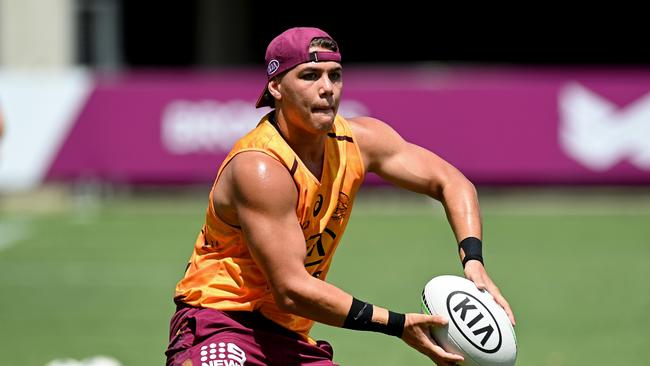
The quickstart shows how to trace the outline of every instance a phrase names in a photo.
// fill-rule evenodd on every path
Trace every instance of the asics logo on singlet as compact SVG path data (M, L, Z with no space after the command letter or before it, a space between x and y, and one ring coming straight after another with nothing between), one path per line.
M212 343L201 347L201 366L243 366L247 358L244 351L239 347L232 343L220 342L218 343Z
M280 64L277 60L274 59L270 61L267 68L267 75L271 75L275 73L279 68Z

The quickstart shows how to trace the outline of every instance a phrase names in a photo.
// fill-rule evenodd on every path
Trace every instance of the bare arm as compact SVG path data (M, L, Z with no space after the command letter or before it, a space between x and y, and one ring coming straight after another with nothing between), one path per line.
M359 143L367 170L375 173L394 184L415 192L426 194L442 203L455 236L458 241L470 236L481 238L482 232L480 212L476 191L472 183L457 169L433 153L423 148L405 141L390 127L381 121L367 117L353 118L353 129Z
M295 212L297 193L294 183L285 167L267 155L256 152L244 152L235 157L225 169L215 188L214 197L226 197L225 202L215 198L214 207L227 217L231 214L242 228L251 254L264 273L273 292L276 303L282 310L333 326L343 326L352 304L352 296L337 287L309 275L304 266L306 255L305 241ZM450 354L430 342L426 342L428 327L444 325L446 321L442 317L419 314L407 314L403 339L430 358L442 362L463 360L460 356ZM388 320L388 310L374 305L372 323L386 324Z
M296 188L286 168L278 162L265 154L257 152L244 152L235 157L226 168L215 189L227 189L239 224L242 228L251 254L266 276L278 305L283 310L334 326L342 325L352 302L352 296L325 282L309 275L304 266L306 254L306 244L295 211L297 195Z
M351 118L352 127L360 147L366 169L399 186L415 192L426 194L440 201L444 206L448 220L458 242L468 237L482 238L482 223L476 189L472 183L456 168L432 152L406 141L388 125L379 120L367 117ZM508 303L488 275L482 263L476 260L469 260L464 268L465 276L476 284L478 288L487 289L506 311L512 323L515 324L514 316ZM460 250L461 261L465 255L464 251Z

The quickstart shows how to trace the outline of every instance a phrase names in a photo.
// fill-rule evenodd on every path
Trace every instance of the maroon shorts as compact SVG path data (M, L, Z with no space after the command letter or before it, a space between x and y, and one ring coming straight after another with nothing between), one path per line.
M316 346L304 340L296 333L290 331L269 320L256 312L226 312L212 309L196 308L180 305L171 320L170 331L170 343L165 353L167 357L167 366L245 366L252 365L259 366L274 365L291 366L295 365L324 366L334 366L332 345L324 341L318 341Z

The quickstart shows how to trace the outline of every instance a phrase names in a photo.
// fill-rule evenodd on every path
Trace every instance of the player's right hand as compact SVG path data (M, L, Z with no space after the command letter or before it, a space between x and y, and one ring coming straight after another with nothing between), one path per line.
M434 341L430 334L430 327L443 327L447 325L448 321L445 317L438 315L430 315L414 313L407 313L405 321L404 330L402 338L405 343L427 356L439 366L450 366L463 361L463 356L447 352Z

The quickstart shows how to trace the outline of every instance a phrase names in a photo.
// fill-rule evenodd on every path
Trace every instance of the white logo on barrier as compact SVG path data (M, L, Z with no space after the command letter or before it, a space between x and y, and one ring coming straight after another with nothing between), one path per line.
M233 343L219 342L218 344L212 343L201 347L201 366L243 366L247 358L244 351L239 347Z
M358 101L354 100L345 100L340 103L339 108L337 113L342 116L350 118L360 116L365 116L370 114L369 110L366 105Z
M623 109L618 109L614 104L599 96L577 83L571 83L562 89L559 96L560 125L559 132L559 142L561 147L567 155L589 168L596 171L605 171L622 161L626 160L640 169L650 170L650 93L644 96Z
M164 148L172 154L181 155L202 152L214 153L219 152L227 153L232 147L235 142L253 128L268 110L256 109L253 102L237 100L222 102L211 100L198 101L176 100L167 105L163 111L161 123L161 141ZM339 114L350 117L368 114L368 110L362 103L352 100L340 102Z
M214 100L196 101L177 100L171 103L164 109L162 117L161 136L163 146L171 153L180 155L201 152L228 152L235 141L251 130L263 115L264 111L255 109L252 103L240 100L235 100L223 103Z

